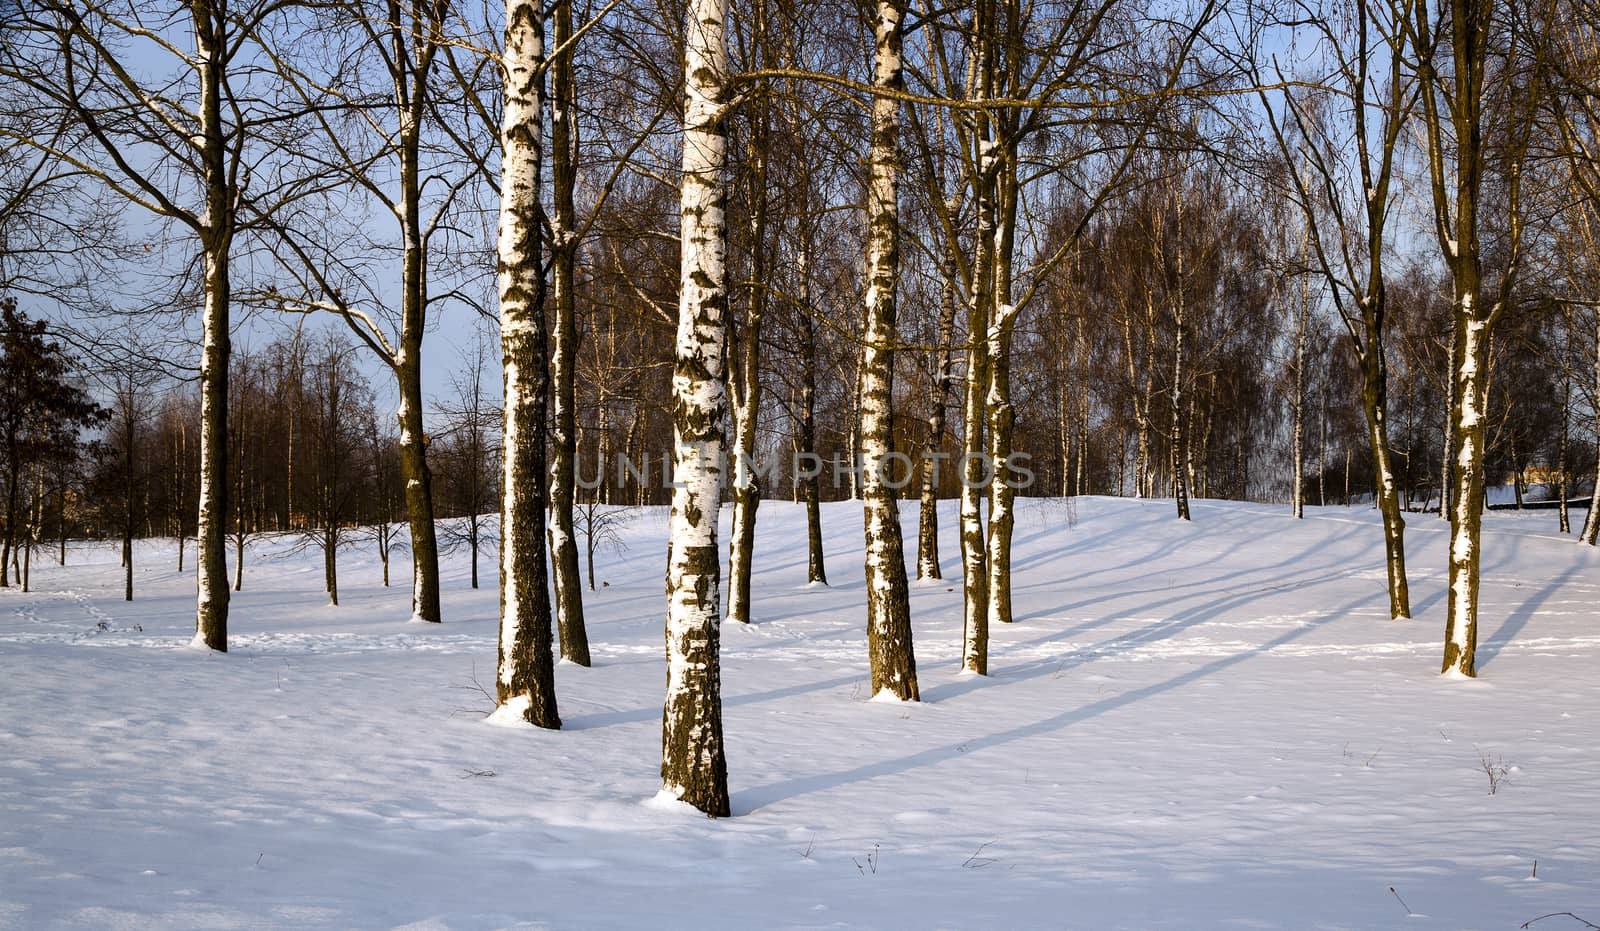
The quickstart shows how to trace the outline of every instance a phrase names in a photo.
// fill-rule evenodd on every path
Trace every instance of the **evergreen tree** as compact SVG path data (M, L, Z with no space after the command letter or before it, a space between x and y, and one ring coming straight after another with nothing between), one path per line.
M10 585L8 571L25 515L19 508L19 491L30 470L51 459L71 452L77 446L79 430L103 423L109 413L98 405L70 377L76 363L60 345L48 338L45 322L31 319L17 310L14 298L0 298L0 464L5 484L3 538L0 542L0 588Z

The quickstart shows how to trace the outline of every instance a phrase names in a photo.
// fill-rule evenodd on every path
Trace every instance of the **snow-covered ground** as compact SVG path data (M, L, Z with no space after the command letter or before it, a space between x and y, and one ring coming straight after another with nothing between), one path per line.
M623 530L627 550L601 554L602 589L587 600L594 668L557 668L564 731L492 727L473 681L493 681L496 592L467 588L465 554L448 558L443 626L409 624L409 591L381 587L374 557L358 552L343 562L340 608L324 605L318 557L266 541L252 555L230 616L233 651L224 657L191 650L193 575L175 573L170 542L139 547L138 601L125 604L112 548L74 548L66 568L35 564L36 593L0 590L0 928L383 928L594 927L1511 928L1545 913L1571 911L1600 924L1600 553L1556 536L1550 512L1487 516L1479 681L1441 680L1444 524L1423 514L1408 518L1413 621L1387 619L1378 530L1371 512L1326 507L1295 523L1283 507L1197 502L1192 525L1173 520L1170 501L1021 502L1016 530L1015 625L993 632L991 678L958 676L960 585L913 583L922 705L867 702L859 506L826 506L829 587L806 587L803 510L771 501L760 507L754 626L724 629L725 722L735 818L713 821L655 803L662 689L664 513L647 510ZM956 576L953 514L944 512L944 568ZM1534 928L1581 927L1554 917Z

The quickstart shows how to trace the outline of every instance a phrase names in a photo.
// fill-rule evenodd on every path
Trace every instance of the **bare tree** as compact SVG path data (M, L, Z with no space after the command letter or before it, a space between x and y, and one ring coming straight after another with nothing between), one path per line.
M542 7L533 0L507 0L503 67L505 102L501 136L502 155L498 280L504 385L500 575L501 614L497 682L497 703L531 724L547 728L560 728L554 686L550 600L546 562L546 512L548 501L545 455L545 422L549 392L544 314L546 287L543 267L541 185L543 173L544 75L546 64Z
M1438 245L1451 277L1454 320L1454 348L1451 459L1454 463L1446 634L1442 672L1475 677L1481 523L1484 495L1489 364L1495 326L1513 305L1514 288L1525 252L1521 181L1523 164L1530 147L1543 63L1513 23L1514 12L1488 0L1417 1L1406 24L1407 49L1417 69L1427 145L1426 162ZM1497 258L1490 282L1485 280L1484 209L1503 208L1492 245ZM1499 185L1486 190L1486 176L1492 172Z
M668 677L663 712L662 791L716 818L730 815L720 701L720 558L717 519L723 489L727 312L725 224L727 142L724 125L727 87L726 0L691 0L686 11L680 233L681 262L677 345L673 373L674 481L668 543L666 643Z
M572 0L556 0L553 6L553 37L556 49L550 61L552 108L550 147L553 210L549 213L554 346L550 374L552 395L551 554L556 594L555 612L562 658L585 667L591 662L579 580L573 514L576 459L576 386L578 253L583 237L575 206L579 161L578 93L575 61L577 56Z
M404 480L398 438L391 429L385 429L375 417L367 429L366 446L369 488L375 506L371 523L359 528L359 535L373 543L379 556L384 587L390 587L390 559L398 548L402 550L408 545L401 533L401 526ZM472 584L477 588L477 554L474 548Z
M349 1L331 12L322 62L307 52L279 57L278 65L315 117L317 160L326 165L327 188L344 193L331 208L276 222L277 253L305 296L269 292L265 298L293 312L324 311L339 315L358 339L393 375L400 399L397 412L413 563L412 620L441 622L432 472L428 464L422 377L423 346L430 313L456 293L430 283L441 241L455 233L452 210L462 189L476 180L477 174L455 163L457 153L442 151L427 133L445 36L446 3ZM400 284L397 309L389 290L371 272L374 252L393 255L394 247L386 242L375 249L365 241L369 212L397 219ZM362 214L358 228L338 236L328 235L329 212ZM372 102L382 91L366 91L369 82L387 89L388 99L379 107Z
M874 21L875 53L874 89L881 92L873 101L867 212L866 291L862 329L860 408L861 475L864 505L868 648L874 694L887 693L902 701L919 700L910 617L908 588L896 488L896 457L893 447L893 378L900 243L898 196L900 101L892 96L903 89L902 31L905 12L901 0L879 0Z
M1389 380L1386 347L1385 260L1390 244L1389 220L1394 207L1393 182L1405 126L1417 101L1418 87L1406 68L1405 34L1416 0L1356 0L1329 13L1297 0L1285 16L1298 29L1313 30L1330 58L1329 71L1316 91L1283 90L1280 105L1264 90L1259 95L1281 157L1291 166L1282 173L1292 200L1305 216L1311 269L1322 277L1332 303L1346 329L1362 377L1361 400L1368 427L1377 503L1383 519L1390 612L1393 619L1411 616L1404 558L1404 519L1395 477L1387 417ZM1274 77L1287 84L1280 68ZM1266 83L1259 69L1256 84Z
M26 145L96 179L111 193L191 232L199 248L202 310L200 470L197 577L196 643L223 652L227 647L228 586L225 548L228 509L227 428L230 262L238 236L258 217L296 199L298 183L252 149L265 137L292 137L294 121L265 86L273 79L257 65L266 21L290 15L291 3L237 7L215 0L197 0L178 11L142 0L85 3L42 0L21 5L0 59L0 78L26 90L33 118L0 124L0 137ZM190 32L194 50L180 48L179 34Z
M439 406L445 428L435 440L438 448L434 456L445 466L440 489L445 506L453 521L440 529L448 549L466 546L470 556L470 584L473 589L479 588L479 553L484 543L486 518L496 498L494 425L504 417L484 388L484 374L490 359L488 342L481 330L471 351L462 353L465 367L452 375L451 384L454 397Z
M599 548L608 548L620 551L626 548L620 531L634 516L630 511L617 507L604 505L592 499L581 503L575 508L576 528L584 537L587 568L587 583L590 591L595 591L595 554Z

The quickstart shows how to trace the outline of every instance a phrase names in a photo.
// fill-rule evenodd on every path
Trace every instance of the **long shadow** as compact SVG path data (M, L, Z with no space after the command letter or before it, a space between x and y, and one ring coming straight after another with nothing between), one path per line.
M850 675L817 682L809 682L761 692L756 692L724 698L722 702L723 707L751 704L797 696L859 682L863 679L863 675ZM629 723L636 723L659 719L662 712L660 706L648 706L643 708L620 711L603 712L564 718L563 730L588 730Z
M821 614L834 613L814 607L808 608L803 608L781 614L769 616L758 613L754 622L758 626L763 624L785 622L816 617ZM851 589L841 587L836 588L831 586L817 591L817 595L850 593ZM853 601L849 603L849 609L858 613L862 616L864 626L865 607ZM799 593L791 592L791 596Z
M1264 643L1238 654L1221 658L1166 680L1103 699L1042 720L974 738L968 738L893 759L870 763L844 771L792 778L745 790L737 794L736 813L749 813L767 805L823 790L905 772L937 763L961 754L1001 745L1036 735L1059 730L1204 678L1300 638L1315 627L1375 600L1377 596L1370 594L1326 613L1321 620L1287 631ZM1079 663L1094 657L1086 655Z
M1579 571L1579 567L1573 566L1564 571L1560 576L1541 587L1509 614L1492 636L1479 645L1477 652L1477 665L1486 668L1497 658L1505 646L1517 636L1537 612L1540 607Z
M1203 578L1175 585L1120 591L1114 597L1123 597L1169 593L1169 597L1146 604L1145 608L1156 608L1173 602L1233 591L1250 576L1271 575L1278 570L1296 565L1314 553L1326 549L1328 541L1316 541L1299 551L1270 564L1242 568L1226 575ZM1044 616L1052 616L1073 611L1105 600L1108 596L1101 592L1092 596L1045 609ZM1296 579L1297 585L1326 580L1331 577L1319 575ZM1184 568L1193 568L1201 563L1191 566L1181 566L1163 570L1170 574L1179 574ZM1206 558L1203 563L1211 563L1227 557L1223 555ZM1197 591L1190 590L1205 584L1213 587ZM1228 552L1238 549L1243 544L1235 543ZM1066 583L1038 583L1055 587ZM1039 617L1041 612L1035 612L1027 617Z
M1149 531L1157 533L1172 532L1166 539L1154 543L1150 551L1138 557L1129 557L1122 565L1135 564L1154 559L1158 559L1195 543L1194 539L1176 532L1185 527L1193 527L1176 522L1154 519L1153 514L1146 522L1132 526L1111 523L1091 536L1073 539L1062 549L1032 554L1014 563L1014 569L1038 567L1060 559L1069 558L1077 551L1095 552L1103 542L1125 542L1131 538L1139 538ZM1056 532L1055 528L1045 527L1013 541L1013 548L1023 549L1022 544ZM1102 569L1084 572L1073 578L1056 580L1055 584L1065 581L1075 581L1102 572L1115 570L1123 566L1108 566Z
M1092 659L1117 656L1149 644L1170 638L1188 629L1215 619L1225 613L1280 593L1300 589L1315 578L1298 577L1246 592L1239 592L1216 601L1208 601L1157 622L1117 636L1086 650L1077 651L1062 658L1046 658L996 670L987 684L982 677L971 677L931 688L923 693L924 700L933 701L953 697L986 685L997 687L1006 683L1025 680L1046 673L1056 673L1079 666ZM1061 631L1057 631L1017 646L1023 649L1069 638L1075 633L1146 614L1148 609L1178 599L1166 599L1160 602L1137 605L1123 611ZM1369 593L1350 607L1375 599L1375 595ZM1198 596L1221 594L1221 591L1207 591ZM1197 596L1190 594L1181 597L1185 600Z
M1199 592L1183 592L1052 633L1017 646L1025 648L1063 639L1118 621L1132 618L1169 603L1235 592L1218 602L1208 602L1150 626L1117 637L1075 656L1076 662L1041 660L1001 669L988 679L975 677L931 687L923 692L923 699L930 702L950 698L982 686L996 684L996 677L1010 683L1075 666L1094 658L1114 656L1168 637L1262 598L1327 579L1323 576L1302 576L1246 592L1236 592L1237 585L1215 587ZM794 696L859 681L859 674L816 683L809 683L724 699L724 705L739 705ZM569 718L566 724L571 730L650 720L660 712L653 707ZM1274 570L1298 562L1319 546L1312 546L1271 565L1241 570L1213 583ZM1075 604L1056 609L1061 612L1079 606ZM786 617L803 616L813 612L797 612Z
M1082 570L1071 576L1060 577L1047 582L1013 587L1013 592L1025 592L1033 588L1081 583L1090 578L1136 565L1165 558L1181 550L1189 541L1176 537L1163 541L1153 542L1148 550L1137 555L1131 555L1120 564ZM1056 561L1067 560L1080 553L1093 553L1102 542L1114 540L1123 535L1108 530L1087 538L1072 541L1064 549L1049 553L1028 556L1014 562L1012 572L1041 569Z

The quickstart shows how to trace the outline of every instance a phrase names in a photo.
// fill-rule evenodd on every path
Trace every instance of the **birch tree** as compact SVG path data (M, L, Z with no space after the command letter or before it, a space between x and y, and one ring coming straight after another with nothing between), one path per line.
M1404 550L1404 519L1395 477L1388 419L1386 259L1390 244L1389 221L1394 208L1394 180L1403 132L1416 105L1418 89L1406 66L1405 31L1417 0L1354 0L1329 14L1298 2L1289 15L1296 29L1313 31L1330 58L1329 74L1321 79L1328 91L1283 91L1280 106L1264 90L1260 95L1270 130L1283 158L1301 167L1284 173L1290 185L1289 198L1304 215L1311 266L1326 283L1326 291L1346 331L1361 374L1361 400L1372 455L1375 495L1383 522L1389 606L1392 619L1411 616ZM1256 84L1266 83L1258 70Z
M870 148L868 159L866 289L862 332L860 425L868 639L873 694L886 693L902 701L919 700L909 607L909 594L898 508L893 441L893 374L900 243L898 196L900 101L893 96L903 90L902 27L904 12L901 0L879 0L874 23L874 89L882 92L873 99ZM908 458L901 454L905 470L912 468Z
M762 491L755 457L758 420L762 404L762 328L770 285L768 230L771 197L768 189L773 103L769 87L756 87L744 109L747 122L744 170L746 186L749 281L742 319L737 327L729 326L731 363L728 374L733 430L732 527L729 554L729 621L749 623L756 520ZM761 68L768 56L767 0L750 0L751 21L746 57L752 67Z
M728 0L689 0L684 37L685 70L680 219L680 284L677 335L672 381L673 487L669 524L666 636L667 679L662 734L661 791L714 817L730 815L720 699L720 557L717 520L723 488L727 321L725 181L727 142L725 130L728 57L725 34Z
M476 174L450 164L455 153L436 152L428 133L445 36L445 4L388 2L381 7L348 0L321 38L329 48L283 55L277 63L303 101L328 100L328 106L310 108L317 130L315 158L324 165L331 196L328 211L277 223L279 257L306 296L272 293L268 297L290 312L323 311L339 315L365 348L393 375L398 397L397 416L413 564L412 621L441 622L433 476L428 463L422 382L424 340L430 313L453 292L439 293L431 281L441 241L454 231L453 207L462 188L476 180ZM397 220L398 244L376 241L368 231L371 212ZM398 251L398 300L386 277L375 276L370 267L391 265ZM327 232L333 218L344 222L347 214L363 218L336 236ZM316 46L313 35L303 45Z
M1538 63L1520 59L1527 51L1507 21L1508 11L1489 0L1417 1L1406 26L1408 45L1419 78L1435 236L1451 279L1454 330L1451 456L1453 463L1446 631L1442 673L1469 677L1476 676L1475 662L1490 356L1495 326L1512 306L1513 290L1524 255L1524 220L1520 209L1522 164L1530 145L1539 73ZM1485 180L1493 165L1499 205L1505 207L1490 245L1497 253L1497 280L1485 281Z
M1563 305L1567 334L1590 351L1584 353L1593 363L1588 379L1568 376L1569 390L1576 389L1587 400L1592 416L1591 428L1600 443L1600 286L1600 146L1600 63L1600 26L1595 18L1600 9L1592 0L1573 0L1558 29L1551 29L1552 66L1560 78L1549 100L1552 120L1558 129L1571 204L1560 244L1561 252L1570 257L1566 284L1570 293ZM1600 539L1600 457L1597 457L1591 500L1578 540L1592 546ZM1564 353L1564 368L1576 368ZM1592 319L1594 326L1584 333L1584 323Z
M582 667L590 664L574 524L574 490L576 454L577 257L582 238L574 204L579 144L572 0L556 0L553 9L553 38L557 50L550 63L553 107L550 136L553 208L549 216L554 347L550 369L553 403L550 535L561 657Z
M963 669L985 673L989 626L1011 621L1010 578L1012 507L1017 488L1027 480L1012 460L1016 417L1011 384L1012 344L1017 323L1044 283L1073 251L1092 216L1121 185L1162 100L1174 92L1201 28L1215 15L1215 4L1206 4L1191 23L1172 36L1170 60L1153 72L1118 57L1133 45L1123 33L1138 28L1134 9L1118 0L1073 4L1030 5L1011 0L978 0L970 20L954 25L932 10L922 28L956 34L931 38L918 82L953 103L951 124L962 196L929 192L928 204L966 306L966 362L962 445L963 467L960 514L964 606ZM1075 224L1049 248L1029 257L1028 198L1035 182L1052 173L1071 174L1073 188L1087 194ZM1081 96L1088 86L1117 89L1149 105L1108 110L1101 100ZM931 160L924 160L924 179L938 176ZM959 211L972 210L970 232Z
M504 110L501 133L502 158L497 277L504 385L500 570L500 626L496 697L501 708L538 727L560 728L555 692L546 547L547 476L545 458L545 421L549 394L544 307L546 291L543 263L541 184L544 154L543 147L545 56L543 11L537 0L507 0L503 58Z
M23 4L0 65L0 77L26 87L38 107L37 119L56 126L69 119L75 131L66 138L55 137L34 121L0 127L0 134L45 152L93 177L118 196L186 229L199 245L201 289L201 347L196 644L218 651L227 650L228 584L225 548L228 507L227 430L230 264L248 188L262 198L250 212L258 214L293 199L290 185L266 183L260 161L246 158L246 151L264 132L291 132L292 121L271 106L271 95L260 89L243 94L234 81L259 49L257 39L266 19L281 15L291 4L273 3L238 9L218 0L192 0L179 14L149 2L63 3L46 1ZM268 80L259 72L252 72L251 81ZM149 74L169 64L169 74Z

